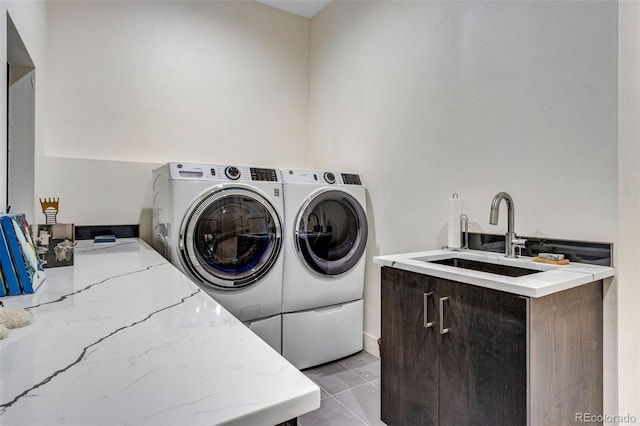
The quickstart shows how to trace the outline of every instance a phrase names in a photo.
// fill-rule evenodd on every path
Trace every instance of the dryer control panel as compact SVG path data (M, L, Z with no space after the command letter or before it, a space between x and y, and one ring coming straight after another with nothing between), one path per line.
M349 185L362 185L359 175L355 174L348 174L342 173L342 179L344 184Z
M320 185L362 185L359 174L337 173L329 171L294 169L281 169L283 183L307 184Z

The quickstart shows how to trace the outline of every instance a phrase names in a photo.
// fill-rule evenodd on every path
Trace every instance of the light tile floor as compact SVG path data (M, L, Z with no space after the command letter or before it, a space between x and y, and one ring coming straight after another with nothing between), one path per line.
M380 419L380 359L366 352L362 351L354 355L330 363L304 370L302 372L321 388L321 408L298 418L298 426L344 426L385 425Z

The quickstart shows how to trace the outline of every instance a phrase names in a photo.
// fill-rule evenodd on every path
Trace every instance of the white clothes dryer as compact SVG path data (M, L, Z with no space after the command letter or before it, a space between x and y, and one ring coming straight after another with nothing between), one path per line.
M301 369L331 361L360 351L363 347L363 302L365 254L368 232L366 212L366 192L358 175L310 170L282 169L285 212L283 300L283 340L282 353L292 364Z
M281 353L281 316L283 268L282 241L283 197L280 171L276 169L211 164L171 162L153 170L153 247L210 295L221 305L250 328L277 351Z

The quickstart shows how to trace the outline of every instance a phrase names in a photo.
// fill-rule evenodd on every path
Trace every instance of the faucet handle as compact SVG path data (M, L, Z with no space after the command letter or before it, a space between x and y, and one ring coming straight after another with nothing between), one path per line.
M527 241L528 240L516 237L513 239L512 240L512 244L516 247L525 248Z
M521 250L526 247L527 240L520 238L516 237L512 239L512 246L515 252L516 248L518 251L517 256L521 256Z

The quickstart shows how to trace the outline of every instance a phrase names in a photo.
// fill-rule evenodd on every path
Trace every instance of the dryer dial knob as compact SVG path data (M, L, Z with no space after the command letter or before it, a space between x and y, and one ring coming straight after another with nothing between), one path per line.
M330 184L334 184L336 180L334 174L330 172L325 172L324 174L324 178L326 182Z
M240 174L241 174L238 168L234 166L227 166L225 170L225 174L228 178L232 180L236 180L240 178Z

